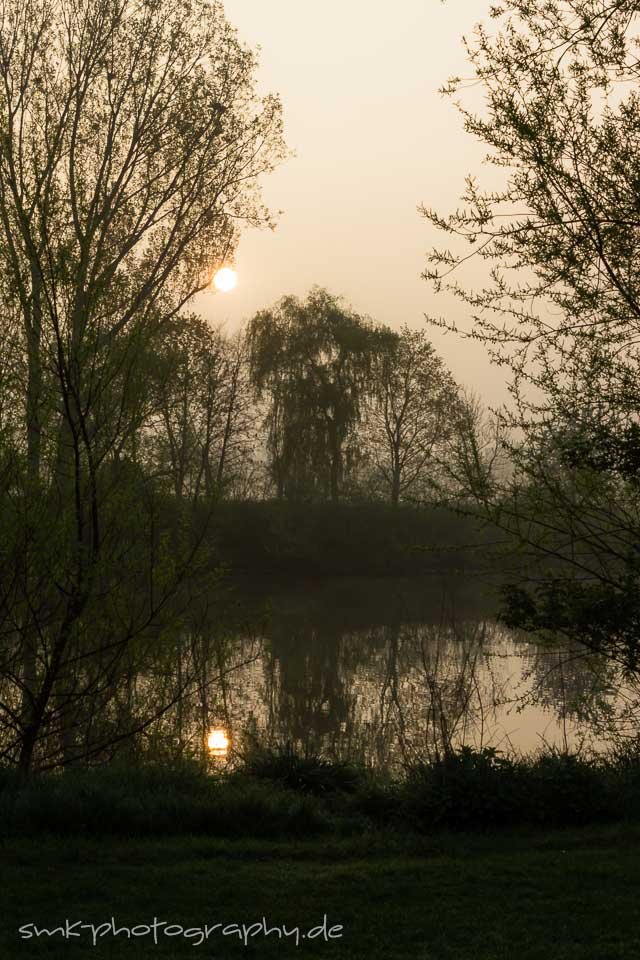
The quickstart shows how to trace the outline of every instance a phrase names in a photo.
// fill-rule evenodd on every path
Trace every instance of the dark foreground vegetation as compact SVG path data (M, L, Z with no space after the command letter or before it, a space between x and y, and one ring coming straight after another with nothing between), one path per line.
M213 776L197 766L82 769L36 777L19 788L11 771L3 771L0 793L0 881L3 891L0 956L30 958L192 956L194 946L209 956L395 958L455 960L508 958L574 960L622 960L637 956L640 940L636 890L640 879L640 758L633 750L596 761L552 753L532 759L508 760L491 751L464 751L412 769L401 782L384 781L345 763L298 755L290 748L252 753L232 774ZM156 920L157 945L149 927Z
M456 960L509 958L571 960L636 960L640 943L637 890L640 879L640 760L630 753L592 763L570 756L549 754L534 760L507 761L490 752L465 752L413 770L402 783L381 783L350 766L283 751L257 755L229 777L212 777L194 767L84 770L36 778L18 791L5 771L1 794L0 881L3 891L0 956L33 958L194 956L238 956Z
M101 842L77 838L4 841L0 847L0 881L3 891L0 954L8 958L68 960L78 957L112 958L185 957L344 958L348 960L512 960L636 960L640 946L640 915L637 909L637 890L640 879L640 832L637 826L602 826L546 833L521 831L490 837L454 833L433 838L401 837L289 842L195 838ZM159 937L157 947L148 935L127 941L125 934L99 936L95 949L86 930L80 938L63 939L59 934L21 939L17 929L29 923L53 930L67 919L97 925L114 917L117 928L152 923L153 918L191 930L218 923L248 926L264 917L269 928L282 927L302 933L322 925L326 915L328 928L342 926L335 939L282 937L250 933L246 947L232 927L222 936L219 929L194 950L199 938Z
M618 821L640 822L640 755L629 750L593 759L553 751L528 758L507 759L489 747L477 752L467 747L442 758L414 765L401 779L393 780L347 764L316 756L303 757L288 747L255 753L233 772L212 775L199 765L87 768L36 777L20 786L11 770L4 772L0 794L0 832L5 836L42 834L137 837L193 834L223 837L287 838L321 836L355 836L376 832L433 834L441 830L495 831L510 827L562 827Z

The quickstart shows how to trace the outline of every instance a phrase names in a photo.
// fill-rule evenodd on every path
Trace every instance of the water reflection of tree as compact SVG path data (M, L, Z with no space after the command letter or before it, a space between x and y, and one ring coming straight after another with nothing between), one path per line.
M597 740L614 744L628 737L637 738L640 727L640 682L636 677L626 675L621 667L609 659L587 652L581 647L562 644L539 646L527 645L529 665L525 675L530 681L529 700L553 709L563 725L570 720L582 730L581 737L586 742Z
M290 742L304 752L349 757L381 768L415 762L419 757L441 755L464 741L480 744L490 732L496 698L495 680L484 649L489 626L472 622L464 625L403 625L399 623L344 634L311 628L277 634L266 644L261 683L255 697L263 706L251 718L251 737L270 744Z
M100 762L111 757L169 759L207 756L206 737L211 728L225 727L236 747L245 738L275 745L291 742L302 752L349 758L386 769L411 764L424 757L438 757L460 744L509 744L503 727L505 710L534 704L550 712L566 728L589 727L600 739L638 730L640 692L626 685L610 664L568 649L534 647L489 622L468 615L457 619L451 605L421 621L407 615L401 590L386 597L386 622L380 620L382 606L367 610L360 592L350 596L346 582L334 601L325 589L308 601L299 593L296 603L278 609L270 621L252 629L248 621L256 620L244 601L230 606L219 591L185 610L180 633L159 630L129 646L103 689L97 689L90 709L66 715L64 728L52 726L51 741L42 745L39 765L56 764L61 750ZM104 676L106 665L92 663ZM108 752L100 746L112 742Z
M450 607L427 622L403 622L401 604L388 604L387 624L370 626L340 609L338 602L324 616L301 596L298 605L279 611L263 629L263 652L259 660L226 675L223 683L211 684L213 674L240 662L252 651L246 631L225 642L222 659L219 648L207 651L200 645L184 653L202 670L202 692L196 706L183 706L184 750L190 751L209 726L221 724L252 741L273 745L292 743L300 752L345 757L387 769L411 764L423 758L441 756L461 744L512 749L504 718L520 707L537 706L548 712L556 743L564 725L575 738L578 722L603 721L616 678L567 653L559 658L558 650L537 650L491 622L476 618L457 619ZM166 723L168 741L177 743L175 729L168 733L175 714Z
M203 759L206 755L206 737L211 727L222 722L227 727L231 726L231 703L239 700L235 686L237 677L260 657L261 644L218 590L183 610L181 630L156 631L151 638L130 647L127 661L120 664L111 689L105 692L104 702L96 697L91 714L75 732L74 749L98 762L115 758L135 762L146 759L165 761L189 758ZM114 741L111 750L91 749L92 743L99 745L109 740Z
M353 698L344 671L344 650L345 638L337 631L310 628L306 630L276 634L270 640L268 661L265 665L264 682L264 693L270 705L268 727L265 731L265 738L272 743L290 741L305 753L324 752L335 755L340 753L341 735L350 723L353 712Z
M180 637L157 638L152 655L145 657L143 669L133 661L123 673L113 694L100 710L100 702L83 729L82 738L76 736L76 745L84 755L91 754L91 744L102 744L111 730L113 745L109 753L96 749L93 759L100 761L114 759L168 761L187 758L204 758L206 734L214 722L226 719L227 693L234 672L248 663L256 654L256 649L241 649L226 636L212 631L185 630ZM117 740L117 730L127 731L121 740Z
M388 632L388 640L376 712L371 722L372 755L379 766L401 761L406 767L422 759L440 757L463 743L482 744L490 733L490 725L495 719L496 692L494 678L488 662L485 644L488 627L483 623L472 622L460 624L450 623L417 627L404 626Z
M586 652L584 648L558 641L535 645L515 636L525 665L521 682L526 687L510 700L521 709L530 704L542 707L554 714L561 729L564 750L570 747L569 728L575 748L605 738L602 722L615 713L615 701L624 684L621 671L611 660Z

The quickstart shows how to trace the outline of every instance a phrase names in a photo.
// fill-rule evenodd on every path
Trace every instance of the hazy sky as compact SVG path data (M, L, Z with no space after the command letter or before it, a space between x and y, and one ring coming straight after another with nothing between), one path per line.
M263 196L270 209L283 211L275 231L248 230L241 240L236 261L240 284L232 294L203 294L197 305L207 317L234 330L257 310L269 305L285 294L304 296L314 283L346 298L357 311L396 328L405 323L419 328L426 313L465 319L463 306L435 295L421 276L427 251L439 238L416 210L421 202L447 212L458 204L466 173L480 171L484 149L462 130L462 121L451 100L442 97L437 90L453 74L470 75L461 40L486 13L488 1L428 0L326 0L321 4L295 0L225 0L227 15L249 46L261 45L260 90L278 92L283 102L286 141L296 155L264 181ZM487 363L485 351L478 345L433 331L431 336L458 381L475 389L492 404L504 398L503 373Z

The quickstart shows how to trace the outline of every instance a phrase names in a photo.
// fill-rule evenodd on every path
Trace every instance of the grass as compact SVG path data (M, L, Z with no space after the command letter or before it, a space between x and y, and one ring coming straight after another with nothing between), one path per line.
M10 771L0 771L0 958L120 958L183 957L346 958L350 960L632 960L640 954L640 836L638 755L630 750L597 763L554 753L528 760L508 760L491 751L462 751L438 763L416 765L401 782L392 783L321 757L301 757L290 747L248 755L242 769L224 778L211 777L195 765L79 770L37 778L18 790ZM158 943L150 934L131 940L107 931L112 919L117 928L145 928L158 918ZM90 928L67 940L58 931L67 919L96 927L96 946ZM178 925L190 936L163 936L163 923ZM223 924L205 941L202 927ZM264 920L273 933L266 937L255 926ZM33 925L58 932L36 937ZM290 932L279 940L274 927ZM33 935L21 939L20 926ZM302 937L314 928L318 937Z
M181 764L173 768L152 765L140 768L122 767L71 770L58 774L36 777L24 787L16 790L9 780L0 791L0 835L36 835L45 831L68 836L147 836L214 833L225 836L294 836L316 834L330 828L326 808L312 798L274 783L264 783L251 778L224 780L210 776L194 765Z
M636 907L640 875L640 827L620 824L552 832L512 831L492 835L440 834L436 836L372 833L355 838L277 842L186 837L160 840L7 839L0 844L0 880L3 892L0 957L62 960L77 957L115 958L188 957L279 957L348 958L352 960L500 960L636 960L640 949L640 913ZM245 947L235 934L217 935L194 950L195 939L160 938L156 947L147 936L134 942L105 936L92 948L89 937L66 941L59 937L20 940L17 927L27 923L54 928L67 918L97 925L113 916L120 927L148 923L154 917L190 928L215 923L250 924L265 917L270 926L300 927L301 933L320 923L326 914L329 926L342 925L341 936L334 939L280 939L255 935Z

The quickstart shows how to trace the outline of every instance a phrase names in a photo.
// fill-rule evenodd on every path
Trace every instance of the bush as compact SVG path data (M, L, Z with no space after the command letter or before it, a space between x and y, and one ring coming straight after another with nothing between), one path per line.
M502 757L492 748L476 751L467 747L440 760L418 766L409 773L402 790L401 811L420 831L443 827L453 829L483 829L514 825L570 826L634 816L638 806L629 802L633 792L629 787L631 783L640 784L640 762L624 766L612 759L588 759L555 750L530 759L510 759Z
M169 766L111 767L69 770L58 774L43 774L20 786L12 770L0 769L0 835L51 833L64 835L121 836L196 834L226 837L250 836L268 838L361 833L375 827L431 833L443 829L476 831L513 826L570 826L640 816L640 751L636 748L619 751L606 758L590 759L553 751L531 758L506 758L493 749L474 750L467 747L437 760L414 765L399 783L344 763L317 756L301 756L289 744L277 750L254 749L233 774L212 775L196 763Z
M443 827L453 829L473 829L508 825L517 821L521 812L521 791L522 769L517 762L499 756L496 750L488 748L478 751L464 746L459 752L447 754L441 759L418 765L410 770L401 792L400 803L400 815L421 830Z
M344 808L350 813L363 818L370 824L380 827L392 826L397 816L399 805L399 794L400 788L398 784L381 782L369 777L354 795L349 796Z
M289 789L319 796L335 793L355 793L362 785L362 774L353 766L343 761L331 760L317 755L301 756L289 741L285 746L276 749L254 748L245 758L241 768L241 774L259 779L274 781Z
M603 760L587 760L571 754L553 751L537 758L527 771L526 784L526 794L523 799L529 822L558 826L575 825L615 818L622 815L622 795L620 789L624 774L621 768Z
M188 764L166 769L154 766L131 769L113 767L39 776L21 788L10 786L0 791L0 831L30 835L38 833L141 836L189 833L222 836L257 836L310 835L327 829L329 820L326 813L312 797L301 796L272 784L252 782L232 783L210 775Z

